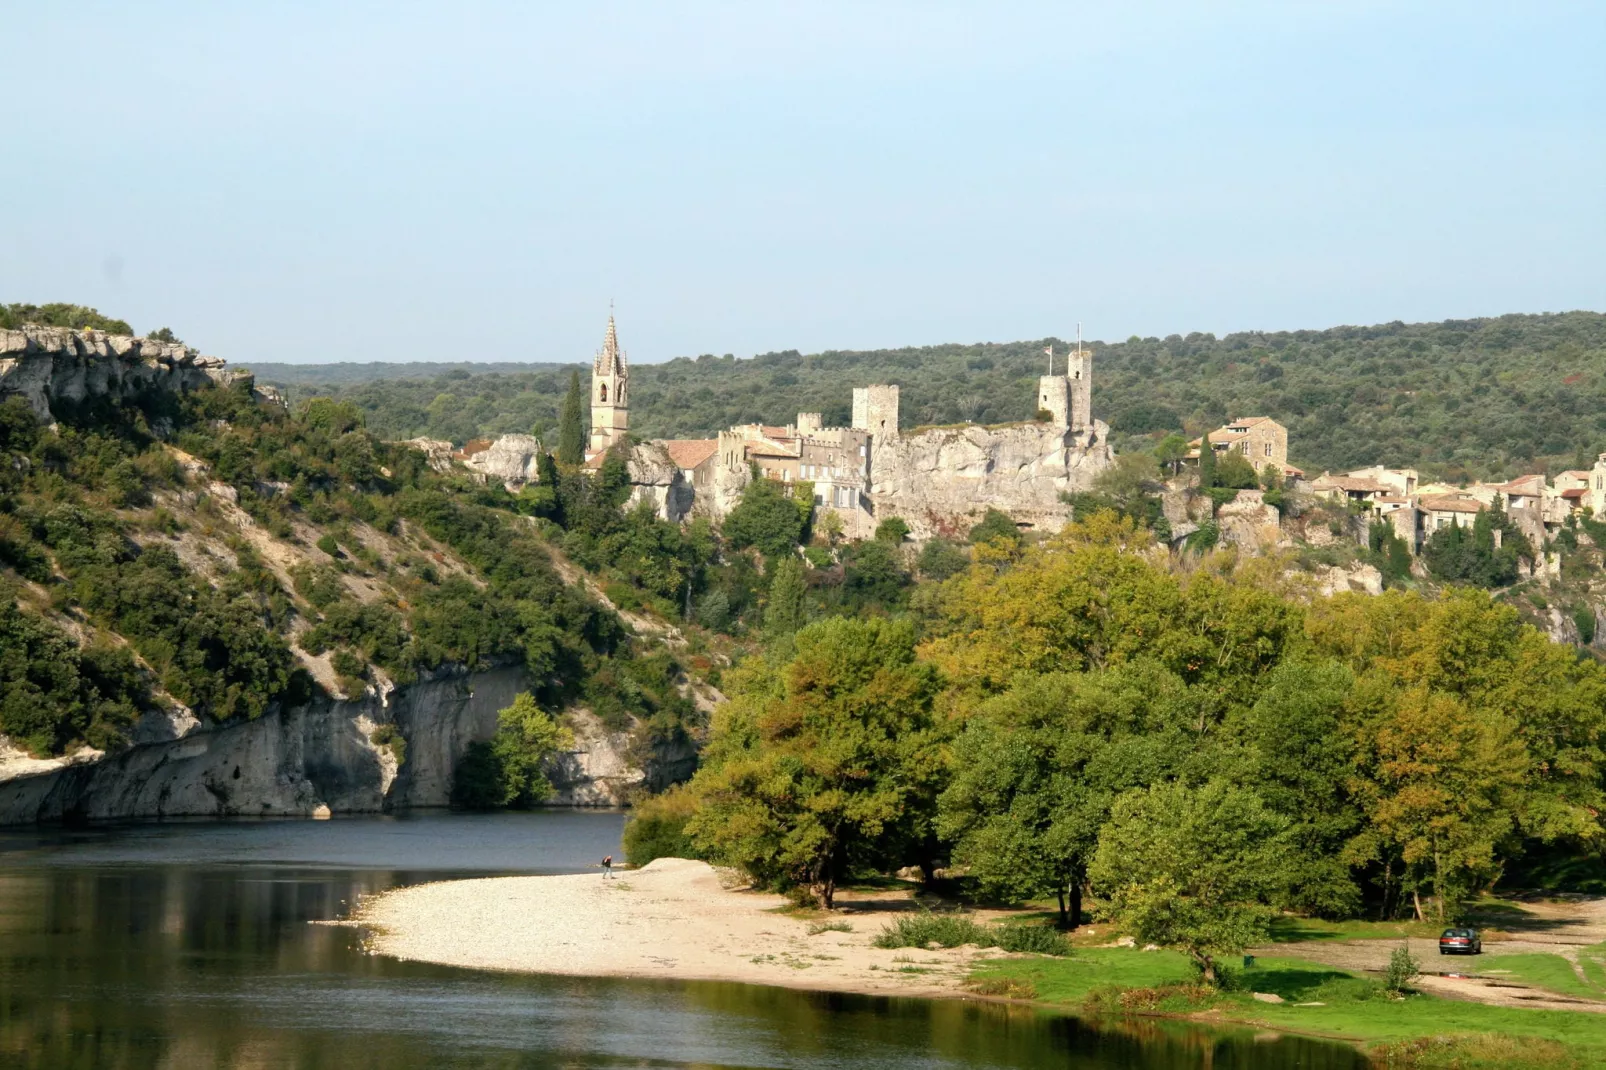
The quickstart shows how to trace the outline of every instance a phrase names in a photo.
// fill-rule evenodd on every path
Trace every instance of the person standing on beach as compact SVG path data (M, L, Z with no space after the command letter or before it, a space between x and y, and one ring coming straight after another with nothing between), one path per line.
M602 867L604 871L603 876L604 879L611 879L613 862L612 855L607 855L602 861Z

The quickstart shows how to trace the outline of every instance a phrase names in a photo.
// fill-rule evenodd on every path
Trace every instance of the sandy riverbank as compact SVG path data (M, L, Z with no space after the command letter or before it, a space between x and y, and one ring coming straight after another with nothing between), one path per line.
M715 870L703 862L662 858L639 870L619 872L617 880L605 880L598 874L515 877L440 882L395 890L364 901L354 920L372 930L371 949L393 957L471 968L590 976L729 981L816 990L931 997L957 995L971 961L984 953L972 948L930 951L875 949L869 943L892 915L911 906L907 893L840 897L832 921L852 925L852 932L808 932L818 921L778 912L788 902L779 896L723 887Z

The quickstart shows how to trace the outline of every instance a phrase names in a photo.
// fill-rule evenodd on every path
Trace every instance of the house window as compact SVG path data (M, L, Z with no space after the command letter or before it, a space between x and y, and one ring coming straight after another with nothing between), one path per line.
M1268 442L1264 447L1264 455L1267 457L1271 457L1273 452L1272 444Z

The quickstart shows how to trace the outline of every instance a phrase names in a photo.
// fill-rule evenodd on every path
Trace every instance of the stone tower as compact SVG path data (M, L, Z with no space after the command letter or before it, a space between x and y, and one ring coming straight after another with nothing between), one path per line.
M619 348L614 318L610 313L603 346L594 359L591 383L591 419L590 452L597 453L605 451L624 438L628 427L628 369L625 353Z
M1072 430L1080 431L1092 426L1091 406L1093 353L1082 346L1079 336L1076 349L1070 353L1067 371L1070 398L1069 413L1069 425Z
M1070 428L1072 418L1072 395L1071 380L1066 375L1044 375L1039 380L1037 409L1050 413L1049 422L1052 426Z
M899 387L895 385L874 385L866 387L853 389L853 428L870 432L873 440L880 440L898 437L899 406Z

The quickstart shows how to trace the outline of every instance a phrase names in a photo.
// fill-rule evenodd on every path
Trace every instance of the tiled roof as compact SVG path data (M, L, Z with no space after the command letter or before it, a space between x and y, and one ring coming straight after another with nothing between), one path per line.
M755 441L749 440L746 444L746 453L752 456L780 457L785 458L800 458L800 450L795 447L763 441Z
M1515 494L1527 496L1537 496L1543 493L1546 478L1541 474L1531 474L1519 477L1506 483L1498 485L1494 488L1508 494Z
M1419 499L1420 507L1425 510L1439 512L1476 513L1484 507L1475 499L1449 496L1427 497Z
M1561 497L1568 499L1581 499L1587 492L1587 488L1573 488L1562 491Z
M704 439L702 440L666 440L663 445L678 468L693 469L715 454L718 448L718 439Z
M1371 480L1342 476L1324 476L1318 478L1313 484L1314 489L1336 489L1356 493L1386 494L1395 488Z

